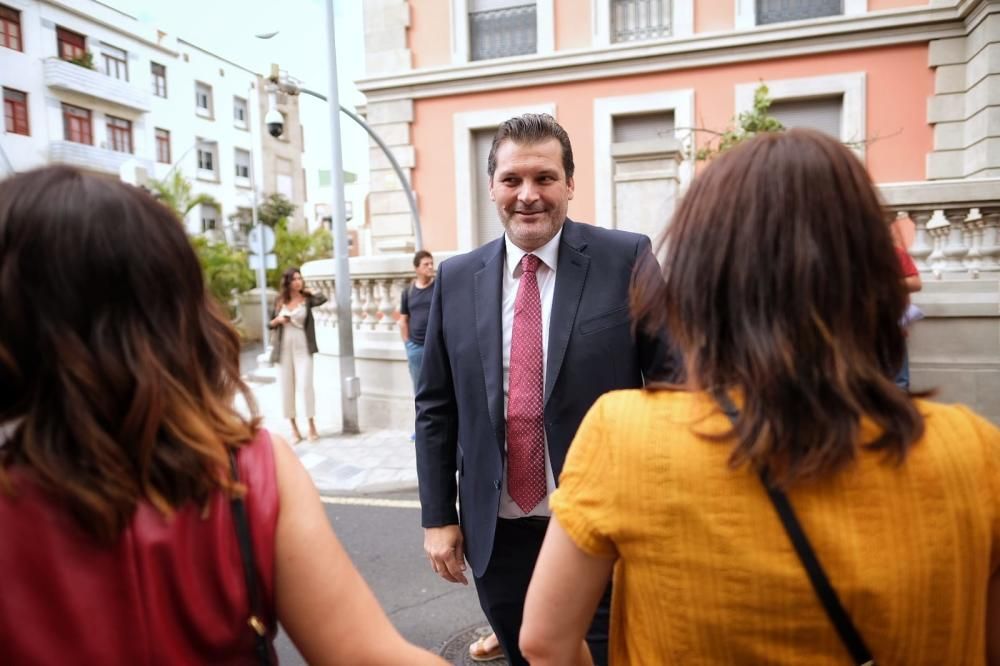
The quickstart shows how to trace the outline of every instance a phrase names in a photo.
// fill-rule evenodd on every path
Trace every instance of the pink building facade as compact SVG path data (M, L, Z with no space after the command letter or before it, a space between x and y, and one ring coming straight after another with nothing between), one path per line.
M914 222L910 250L926 285L913 299L928 316L910 330L910 355L915 388L939 387L942 400L965 402L1000 423L1000 0L365 0L366 77L357 84L367 97L366 118L388 143L412 183L421 216L424 245L440 259L498 237L502 231L489 195L485 160L496 124L525 110L550 112L569 132L574 146L576 191L568 214L580 221L659 236L699 165L692 156L752 103L755 88L766 82L774 102L770 112L788 126L811 126L837 137L854 149L880 187L888 216L908 217ZM375 256L351 259L356 348L363 381L361 412L362 425L412 424L412 402L392 314L409 278L414 236L406 198L388 162L373 145L367 222ZM330 267L315 266L315 285L331 289Z

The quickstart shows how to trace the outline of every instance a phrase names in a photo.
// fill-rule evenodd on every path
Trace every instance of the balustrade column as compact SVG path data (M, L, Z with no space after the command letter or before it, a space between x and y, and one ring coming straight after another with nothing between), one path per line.
M927 226L933 214L933 211L923 210L925 211L915 211L909 215L915 226L915 234L914 241L909 249L909 252L917 268L921 272L929 272L931 269L929 258L933 250L930 242L931 238L927 228Z
M356 330L360 330L363 316L363 308L362 283L360 279L352 279L352 300L351 305L353 326Z
M980 212L982 221L981 226L982 239L980 247L981 258L980 265L980 272L994 275L1000 272L1000 208L981 208Z
M379 285L381 290L381 298L379 311L381 315L379 322L379 330L394 330L396 327L396 322L393 316L395 308L392 292L393 278L386 278L379 281Z
M327 302L314 311L317 324L335 327L337 323L337 307L335 290L333 280L319 280L317 283L317 291L327 297ZM316 314L320 315L317 318Z
M365 279L363 290L365 296L364 307L364 320L365 328L369 330L375 330L377 323L377 319L378 307L376 289L376 283L374 279Z
M944 214L948 224L946 242L943 249L944 264L941 268L942 273L949 274L966 273L968 269L964 263L970 249L965 240L966 234L965 220L968 214L968 209L945 209Z

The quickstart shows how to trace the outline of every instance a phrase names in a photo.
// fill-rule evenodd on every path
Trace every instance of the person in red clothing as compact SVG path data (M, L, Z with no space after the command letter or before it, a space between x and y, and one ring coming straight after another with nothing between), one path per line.
M331 530L311 479L287 444L261 429L252 394L239 377L239 336L206 292L199 262L177 216L139 188L58 165L17 175L0 182L0 625L0 663L7 665L71 663L114 664L244 664L276 662L272 641L279 621L308 663L445 664L440 659L407 643L394 629ZM241 544L248 543L257 574L243 562ZM249 539L237 538L237 524L249 527ZM233 404L238 396L246 400L249 416Z
M899 262L902 278L908 294L922 290L922 282L917 268L905 247L900 244L900 239L898 234L893 235L895 243L894 248ZM895 383L903 389L909 390L910 382L908 354L908 350L904 349L902 364L894 379ZM907 326L909 317L902 325Z

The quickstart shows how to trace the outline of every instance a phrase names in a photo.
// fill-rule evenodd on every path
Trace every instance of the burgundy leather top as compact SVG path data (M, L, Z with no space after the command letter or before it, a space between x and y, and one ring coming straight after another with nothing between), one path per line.
M249 606L239 549L228 500L222 493L215 493L206 517L198 506L185 506L168 520L149 504L140 504L133 521L113 547L102 547L77 528L70 516L15 468L11 473L17 492L13 499L0 492L0 664L255 664L254 636L247 624ZM273 450L268 432L261 430L250 445L239 449L240 479L248 485L247 507L267 623L273 633L276 626L274 610L274 539L279 507Z

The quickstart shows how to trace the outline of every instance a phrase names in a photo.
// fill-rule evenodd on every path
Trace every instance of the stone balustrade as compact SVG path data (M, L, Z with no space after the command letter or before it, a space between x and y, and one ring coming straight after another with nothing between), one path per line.
M909 340L912 386L916 389L936 389L938 400L968 404L995 422L1000 424L1000 179L969 179L964 180L885 184L879 188L889 214L906 213L915 224L915 237L909 251L922 275L923 289L912 295L912 300L927 316L909 329Z
M929 274L936 279L977 279L981 277L1000 278L1000 179L971 179L958 181L935 181L888 184L880 187L887 208L894 213L905 213L914 223L916 235L909 252L922 274Z
M359 422L363 429L388 428L412 431L414 414L412 386L407 367L406 355L397 322L402 291L408 288L414 276L411 253L350 258L351 280L351 314L356 374L361 380L361 396L359 400ZM323 396L339 396L337 382L339 375L338 361L340 348L333 259L310 262L301 267L308 288L327 295L327 303L313 310L319 349L314 373L319 409L330 408L339 410L339 398L324 400ZM434 254L437 263L455 254L455 252Z

